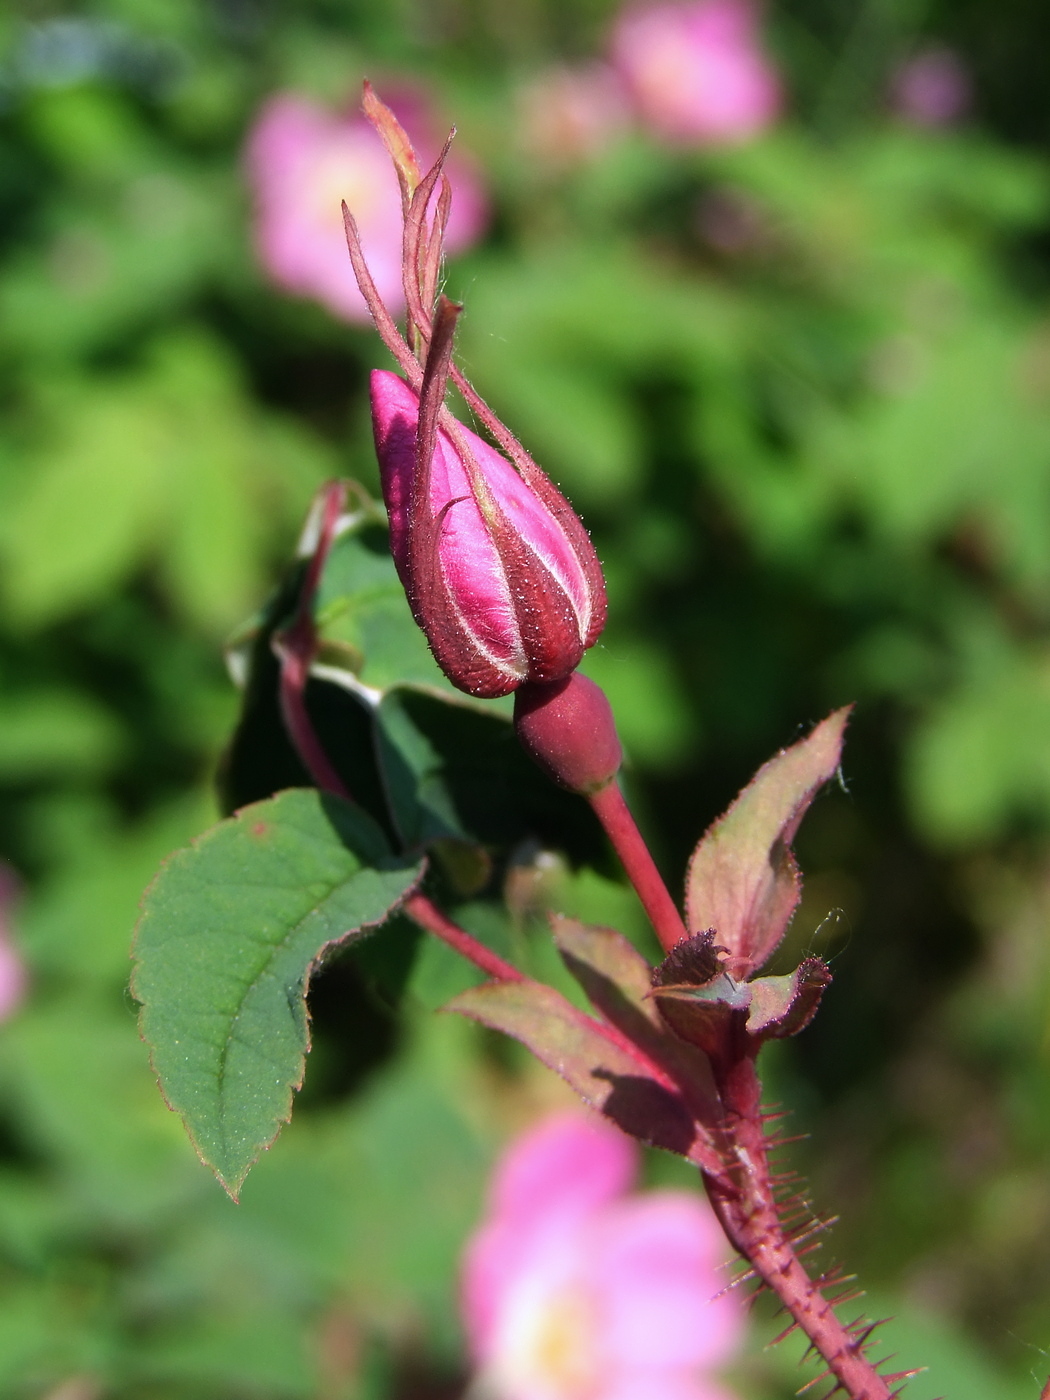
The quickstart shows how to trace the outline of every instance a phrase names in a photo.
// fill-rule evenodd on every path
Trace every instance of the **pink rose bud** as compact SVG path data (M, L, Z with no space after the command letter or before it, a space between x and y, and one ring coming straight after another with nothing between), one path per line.
M468 446L471 463L445 432L438 430L429 470L429 490L414 504L420 399L403 380L386 371L374 371L371 384L373 426L391 532L391 549L416 620L426 633L436 659L452 683L471 694L489 698L509 693L526 681L553 682L569 676L600 632L605 620L605 591L600 565L588 536L564 499L545 477L527 483L504 457L469 430L459 427L460 444Z
M438 293L444 233L450 221L452 192L443 170L452 136L434 166L424 175L404 129L366 84L364 108L393 160L401 190L403 279L407 326L403 335L388 310L364 253L354 214L344 205L346 235L355 277L379 332L405 376L376 370L371 381L372 413L377 454L390 521L392 554L414 615L442 669L454 685L474 696L491 698L508 694L526 682L551 683L569 676L605 626L606 598L602 571L590 539L570 505L452 363L452 345L459 308ZM443 406L449 376L500 450L466 429Z

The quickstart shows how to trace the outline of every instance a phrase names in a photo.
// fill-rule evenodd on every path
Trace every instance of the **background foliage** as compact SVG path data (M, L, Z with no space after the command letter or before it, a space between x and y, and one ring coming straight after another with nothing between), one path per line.
M586 666L610 691L630 753L632 792L669 873L760 760L834 705L857 700L846 765L849 789L819 803L799 841L810 884L792 939L832 956L837 980L814 1027L774 1061L775 1090L812 1138L795 1149L823 1207L843 1214L832 1247L897 1315L905 1359L934 1366L914 1396L1035 1396L1050 1340L1050 392L1048 92L1041 6L1031 3L780 0L768 13L770 40L792 94L790 116L762 140L726 151L669 152L629 135L570 171L530 156L520 139L521 87L548 64L600 52L613 11L606 0L258 3L254 0L98 0L74 8L18 0L0 19L0 850L27 884L16 926L34 978L28 1003L0 1032L0 1393L14 1397L367 1397L457 1394L454 1264L499 1139L557 1092L513 1053L430 1011L465 983L456 962L402 928L399 960L377 944L334 963L313 989L315 1047L296 1120L232 1206L198 1162L157 1094L127 995L127 946L139 895L162 856L215 820L212 778L238 704L221 664L221 641L272 586L316 483L339 473L376 485L363 392L375 338L268 288L253 261L239 150L258 103L282 87L344 101L361 78L425 80L487 180L497 212L487 240L450 269L450 290L467 301L461 345L468 372L582 510L608 568L613 621ZM976 117L952 131L914 131L889 116L885 96L892 66L931 35L955 43L976 79ZM638 931L633 902L609 877L549 868L546 879L559 906ZM791 1391L790 1357L755 1353L735 1381L758 1400ZM478 931L546 965L542 939L477 907Z

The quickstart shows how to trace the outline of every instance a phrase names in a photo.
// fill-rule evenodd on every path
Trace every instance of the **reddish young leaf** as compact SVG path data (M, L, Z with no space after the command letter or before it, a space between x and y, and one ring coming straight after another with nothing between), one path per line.
M710 1126L721 1122L721 1111L708 1058L666 1031L667 1026L651 994L652 969L624 935L612 929L588 925L556 915L551 920L555 940L566 966L600 1014L676 1082L699 1124Z
M836 773L840 762L843 734L851 707L834 712L801 741L767 762L724 814L706 832L690 862L686 890L687 925L692 932L713 928L717 943L727 950L730 973L739 980L764 965L780 942L797 905L802 883L790 846L803 815L820 787Z
M709 1170L718 1168L718 1160L707 1145L675 1081L642 1053L577 1009L551 987L535 982L487 983L457 995L444 1009L467 1015L482 1024L518 1039L543 1063L560 1074L588 1105L605 1115L631 1136L688 1157Z
M624 935L613 929L591 925L560 915L553 915L550 920L554 939L563 959L597 1008L608 1017L610 1011L603 1003L602 988L615 988L622 998L656 1026L659 1022L658 1015L648 996L653 971L645 959Z

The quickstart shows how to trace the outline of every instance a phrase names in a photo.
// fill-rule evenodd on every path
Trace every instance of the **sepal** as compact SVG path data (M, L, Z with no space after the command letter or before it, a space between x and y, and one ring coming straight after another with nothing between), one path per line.
M684 941L654 970L651 995L666 1023L679 1037L717 1060L742 1049L754 1054L765 1040L795 1035L811 1022L832 973L820 958L809 957L792 974L739 981L731 973L724 949L715 943L715 934L710 930Z

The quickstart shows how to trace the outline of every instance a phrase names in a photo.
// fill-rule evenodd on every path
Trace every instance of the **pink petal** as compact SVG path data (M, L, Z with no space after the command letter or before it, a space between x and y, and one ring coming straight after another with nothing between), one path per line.
M716 1363L733 1354L744 1328L743 1304L736 1293L721 1293L732 1277L722 1266L729 1255L723 1235L706 1202L700 1196L681 1192L659 1191L617 1202L608 1208L593 1228L588 1270L601 1302L603 1345L614 1369L685 1368Z
M12 940L12 921L15 909L23 894L23 885L18 873L6 862L0 860L0 1021L7 1020L21 1004L28 990L28 972L23 958Z
M472 1355L482 1365L499 1345L508 1311L524 1289L531 1294L550 1294L567 1285L581 1265L580 1229L599 1211L629 1188L637 1167L637 1151L627 1138L597 1118L570 1111L549 1117L514 1142L498 1166L491 1186L489 1217L469 1241L464 1254L462 1281L462 1312Z
M624 1194L632 1185L637 1169L637 1151L632 1141L599 1117L570 1110L548 1117L518 1139L501 1160L490 1189L491 1212L527 1229L531 1221L555 1214L562 1220L585 1215Z
M642 1371L616 1377L592 1400L741 1400L738 1396L723 1386L704 1376L695 1377L684 1371L660 1372Z
M0 1021L8 1019L21 1004L26 995L28 979L25 965L19 953L5 936L0 942Z

